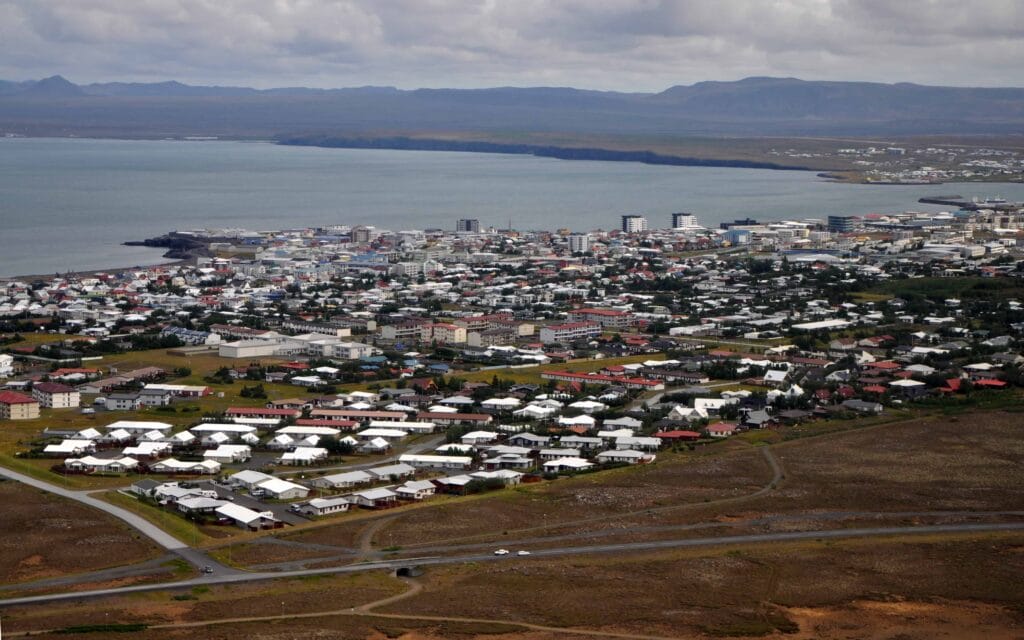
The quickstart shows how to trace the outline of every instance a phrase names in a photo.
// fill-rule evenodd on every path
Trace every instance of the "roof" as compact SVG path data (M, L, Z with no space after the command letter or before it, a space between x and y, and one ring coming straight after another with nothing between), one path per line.
M75 393L79 392L75 388L62 384L50 382L43 382L41 383L37 383L33 385L33 390L37 390L41 392L50 394L59 393Z
M2 391L0 394L0 404L30 404L28 403L39 404L36 400L23 394L11 391Z

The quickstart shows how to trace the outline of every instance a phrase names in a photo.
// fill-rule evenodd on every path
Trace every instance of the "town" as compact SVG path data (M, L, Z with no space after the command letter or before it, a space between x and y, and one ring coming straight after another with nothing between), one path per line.
M221 230L188 234L209 239L210 256L182 265L6 282L0 290L4 351L0 358L0 418L41 427L9 446L3 460L39 476L121 478L122 491L195 520L256 530L290 525L355 508L389 508L441 494L463 495L627 465L656 463L658 451L710 446L737 433L862 418L923 403L959 402L972 395L1005 391L1021 384L1024 275L1016 236L1024 213L1004 205L997 210L892 214L764 223L744 219L708 230L690 213L672 213L668 228L651 229L644 215L624 215L621 230L581 233L482 229L477 219L458 219L455 231L389 231L368 227L288 230L262 233Z

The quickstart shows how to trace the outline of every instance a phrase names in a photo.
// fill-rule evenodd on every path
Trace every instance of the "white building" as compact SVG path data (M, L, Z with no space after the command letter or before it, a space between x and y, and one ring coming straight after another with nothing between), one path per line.
M568 246L570 253L584 253L590 251L590 235L585 233L573 233L568 236Z
M621 218L621 230L625 233L636 233L646 231L648 230L648 221L644 216L636 215L623 215Z
M691 213L673 213L671 219L672 222L671 229L689 229L696 228L699 226L695 215Z

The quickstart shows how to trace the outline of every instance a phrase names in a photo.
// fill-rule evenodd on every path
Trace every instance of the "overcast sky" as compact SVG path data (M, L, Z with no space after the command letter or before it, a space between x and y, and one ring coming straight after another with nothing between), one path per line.
M756 75L971 86L1024 86L1024 0L241 0L0 0L0 78L22 80L61 74L76 82L177 80L193 84L342 87L373 84L403 87L565 86L647 92L704 80L733 80Z

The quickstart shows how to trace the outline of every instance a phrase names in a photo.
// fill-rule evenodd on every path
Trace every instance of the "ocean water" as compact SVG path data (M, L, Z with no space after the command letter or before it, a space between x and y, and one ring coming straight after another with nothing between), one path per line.
M160 263L161 250L120 245L127 240L139 240L173 230L213 227L243 227L257 230L332 224L370 224L394 230L433 227L453 229L458 218L479 218L483 226L543 229L568 228L581 231L616 227L623 213L647 214L652 227L668 227L671 211L690 211L707 226L739 217L765 219L941 209L916 203L920 196L946 194L1024 200L1024 184L957 184L914 186L871 186L828 183L809 172L662 166L612 162L570 161L524 156L438 152L328 149L280 146L267 143L0 138L0 277Z

